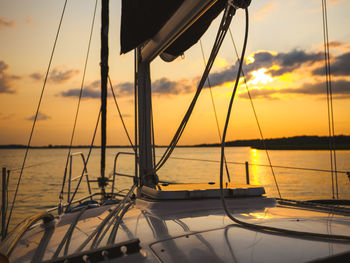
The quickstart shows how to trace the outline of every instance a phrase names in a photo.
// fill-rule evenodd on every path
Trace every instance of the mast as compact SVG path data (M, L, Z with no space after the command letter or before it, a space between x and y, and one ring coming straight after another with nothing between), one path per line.
M141 58L141 51L139 47L136 52L137 52L136 82L137 88L137 100L138 124L139 146L139 154L140 158L139 167L139 173L141 181L141 185L143 185L154 188L157 183L157 177L153 171L153 162L152 149L151 118L151 89L150 66L150 62L143 62Z
M101 68L101 161L100 172L99 185L101 188L102 194L105 195L106 178L105 177L105 160L106 142L107 110L107 81L109 68L108 65L108 56L109 52L108 45L109 20L109 0L102 0L101 17L101 60L100 64Z
M175 40L206 11L218 0L193 0L191 1L185 1L181 6L156 35L155 37L148 42L145 46L137 48L137 56L135 76L137 93L138 140L139 142L139 173L141 186L146 186L154 188L158 182L158 178L154 171L152 149L152 131L151 127L152 113L151 89L150 66L151 61Z

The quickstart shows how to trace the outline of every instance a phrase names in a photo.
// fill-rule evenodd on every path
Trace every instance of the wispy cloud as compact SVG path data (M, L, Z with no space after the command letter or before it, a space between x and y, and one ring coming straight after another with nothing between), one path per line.
M35 80L41 80L43 78L43 74L42 74L38 72L34 73L33 73L29 75L30 77L31 78Z
M53 69L49 76L49 80L55 83L60 84L65 82L69 80L80 72L78 71L80 70L70 69L67 70L56 68L54 69Z
M15 93L15 91L12 86L12 81L15 80L20 79L20 77L15 75L9 74L7 71L9 67L9 65L5 63L6 62L0 60L0 93Z
M58 84L61 84L67 82L79 73L79 70L73 69L65 69L65 67L61 66L63 67L57 67L52 70L49 74L48 81ZM38 72L35 72L31 74L30 73L29 77L35 80L41 80L45 77L44 76L42 73Z
M15 26L15 21L9 20L5 19L7 18L0 17L0 29L2 28L6 28L6 27L10 28Z
M276 8L276 3L274 2L269 2L261 9L255 14L254 18L257 20L262 20L264 19L272 13Z
M52 118L48 115L40 112L38 114L37 121L39 121L48 120ZM33 121L35 119L35 115L32 116L27 118L26 119L26 120Z

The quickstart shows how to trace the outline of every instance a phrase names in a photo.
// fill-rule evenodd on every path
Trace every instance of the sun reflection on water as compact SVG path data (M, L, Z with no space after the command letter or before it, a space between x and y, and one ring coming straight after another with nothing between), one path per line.
M260 182L258 174L259 174L259 167L255 165L252 165L249 167L250 171L250 184L255 185L260 185ZM250 159L252 164L257 164L259 159L259 152L255 149L251 149L250 152Z

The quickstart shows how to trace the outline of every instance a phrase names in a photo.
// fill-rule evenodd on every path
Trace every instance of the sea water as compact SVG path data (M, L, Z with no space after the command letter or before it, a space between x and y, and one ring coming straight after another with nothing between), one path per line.
M274 150L269 152L272 165L277 167L271 168L265 151L252 149L248 147L228 147L225 152L231 182L242 184L246 183L246 162L248 162L250 184L265 186L266 196L278 197L277 182L282 198L303 200L332 198L332 173L323 170L330 170L330 151L296 150ZM60 192L62 185L68 149L30 149L20 184L17 198L13 212L11 226L13 226L28 216L45 210L58 205ZM185 147L176 149L169 160L157 173L160 180L166 181L192 183L197 182L219 182L220 147L198 148ZM13 196L17 185L20 168L22 164L25 150L21 149L1 149L0 154L0 166L10 170L9 181L9 206L11 206ZM117 161L117 172L133 176L135 168L135 163L133 155L127 154L121 154ZM350 199L350 186L349 179L346 173L337 173L337 184L334 183L334 189L338 188L339 198ZM100 172L100 149L93 149L87 167L89 179L96 179ZM108 148L106 154L106 176L112 176L115 157L118 152L132 153L132 148ZM337 170L350 172L350 151L336 151ZM80 176L83 168L83 163L80 155L75 155L72 161L72 178ZM132 179L125 177L116 177L115 192L127 189L132 185ZM88 195L88 187L84 176L76 198L80 198ZM159 160L166 148L156 148L156 159ZM73 153L81 152L87 157L88 149L73 149ZM91 183L92 192L97 192L98 188L96 183ZM71 191L74 191L78 180L71 183ZM67 200L67 184L65 184L64 195L64 200ZM312 170L297 169L299 168L307 168Z

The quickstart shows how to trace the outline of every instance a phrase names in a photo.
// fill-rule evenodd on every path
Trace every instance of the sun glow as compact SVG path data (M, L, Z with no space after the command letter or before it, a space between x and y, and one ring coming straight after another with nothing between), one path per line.
M248 65L255 62L255 59L253 55L246 58L246 64Z
M261 69L254 71L251 73L253 77L253 79L249 81L249 84L252 84L257 85L258 83L265 84L266 84L273 81L273 78L269 75L265 74L267 70L266 68L261 68Z

